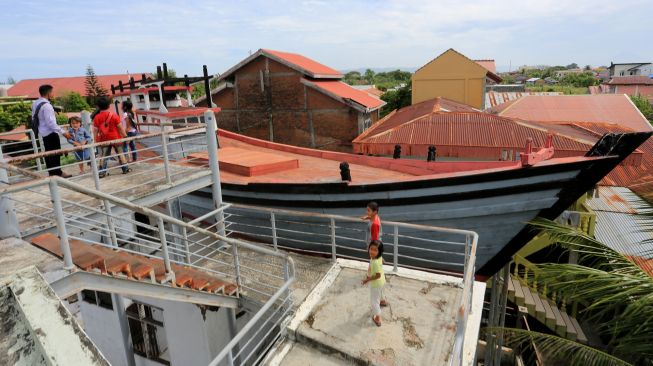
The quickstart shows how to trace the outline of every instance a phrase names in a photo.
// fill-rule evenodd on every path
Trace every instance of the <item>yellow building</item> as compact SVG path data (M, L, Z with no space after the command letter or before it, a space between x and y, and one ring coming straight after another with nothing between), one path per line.
M501 82L501 78L495 74L494 70L487 69L489 61L494 66L493 60L474 61L454 50L449 49L416 71L412 77L412 104L414 104L437 97L442 97L463 103L479 109L484 109L485 84L492 84Z

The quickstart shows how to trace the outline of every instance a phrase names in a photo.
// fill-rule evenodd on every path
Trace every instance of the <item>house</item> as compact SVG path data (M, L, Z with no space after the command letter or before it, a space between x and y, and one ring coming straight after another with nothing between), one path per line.
M374 97L379 98L380 98L383 93L384 93L382 90L378 89L373 85L352 85L353 88L363 91L369 94Z
M525 75L519 75L515 77L515 83L518 84L524 84L527 79L528 81L529 77Z
M653 80L647 76L615 76L606 84L604 84L607 93L618 94L626 94L630 96L638 95L643 96L653 103Z
M25 79L20 81L8 90L8 96L21 96L27 99L38 99L39 95L38 90L41 85L48 84L53 86L55 97L61 96L69 92L75 92L86 97L86 85L85 87L86 76L77 76L75 77L43 78L33 79ZM132 74L114 74L112 75L96 75L98 81L109 91L112 84L117 86L120 81L127 83Z
M494 90L486 92L485 102L486 110L496 107L500 105L520 98L527 95L562 95L562 92L552 92L514 91L516 92L508 91L503 91Z
M343 77L341 72L299 54L264 49L260 49L219 76L220 85L211 91L212 101L223 111L216 117L221 128L257 138L286 144L340 151L350 151L352 140L380 117L380 109L385 103L380 99L340 81ZM205 98L196 100L196 105L207 105Z
M653 75L653 63L647 62L641 63L611 63L609 70L609 77L620 76L634 76L639 75L648 76Z
M568 69L555 71L555 77L559 79L560 79L572 74L581 74L585 72L591 72L578 68L574 68L576 69Z
M548 77L544 79L545 83L550 85L554 85L559 83L559 81L554 78L550 77Z
M551 124L561 124L577 122L584 122L610 124L635 131L653 131L651 125L632 102L628 96L623 94L600 94L598 95L528 95L510 102L498 106L492 109L492 112L504 117L510 117L522 120L541 122Z
M432 60L415 72L412 77L412 105L438 97L447 98L458 102L467 104L475 108L482 109L484 103L485 85L495 83L499 83L503 80L490 69L495 68L492 60L484 60L477 62L452 49L449 49Z
M545 83L546 82L542 79L537 77L533 77L526 80L525 83L527 85L541 85Z

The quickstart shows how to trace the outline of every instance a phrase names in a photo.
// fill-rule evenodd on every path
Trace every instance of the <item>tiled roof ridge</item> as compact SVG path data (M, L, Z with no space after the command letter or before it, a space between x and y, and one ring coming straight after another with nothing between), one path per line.
M23 79L19 80L15 85L23 81L43 80L44 79L64 79L81 78L85 78L88 76L86 75L82 75L80 76L74 76L52 77L42 77ZM135 75L139 75L142 73L116 73L114 74L99 74L94 76L99 77L105 77L120 76ZM145 73L146 75L150 74L151 76L151 73Z

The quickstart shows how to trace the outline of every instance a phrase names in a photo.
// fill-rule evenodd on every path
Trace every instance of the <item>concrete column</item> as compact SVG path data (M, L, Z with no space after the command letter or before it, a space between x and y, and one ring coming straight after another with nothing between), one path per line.
M160 98L159 112L162 113L168 113L168 111L164 104L164 95L162 91L161 84L158 85L158 90Z
M144 95L145 110L150 110L151 106L149 97L149 93L146 91Z
M230 340L234 339L238 333L236 315L236 309L232 308L224 308L227 309L228 323ZM235 354L239 353L239 346L237 345L233 347L233 353L231 354ZM239 364L238 357L234 359L234 364Z
M125 305L124 300L122 296L117 294L112 294L113 308L117 315L119 321L119 325L122 337L122 340L125 352L125 359L128 366L136 366L135 360L130 332L127 317L125 313Z

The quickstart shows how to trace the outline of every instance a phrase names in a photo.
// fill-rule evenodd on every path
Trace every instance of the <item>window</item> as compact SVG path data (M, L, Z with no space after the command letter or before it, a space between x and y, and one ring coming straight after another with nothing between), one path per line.
M82 290L82 300L86 302L91 304L96 305L109 310L113 310L113 306L111 294L106 292L87 290Z
M134 353L146 358L166 365L170 365L170 359L168 351L168 345L165 333L163 319L163 310L152 306L136 302L133 302L126 310Z

